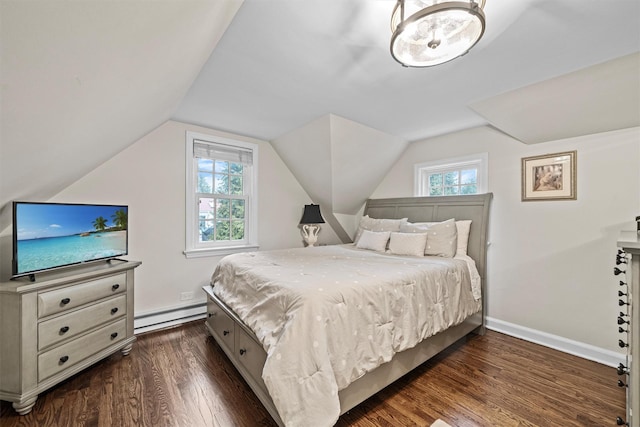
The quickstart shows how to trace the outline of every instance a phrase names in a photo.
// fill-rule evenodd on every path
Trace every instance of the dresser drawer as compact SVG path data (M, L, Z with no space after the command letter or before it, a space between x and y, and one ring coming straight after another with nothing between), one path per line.
M262 377L262 373L266 360L266 353L260 344L255 341L246 333L242 330L237 330L237 339L235 353L237 358L252 377L260 386L266 390Z
M223 310L213 303L209 305L208 309L209 313L209 317L207 321L213 331L218 337L227 347L230 351L234 352L235 334L235 323L232 318L227 315Z
M38 381L41 381L70 367L88 357L126 338L126 318L117 321L79 338L43 353L38 358Z
M64 311L94 301L122 292L126 290L126 274L123 273L98 279L73 286L51 291L38 293L38 314L39 318Z
M38 349L41 350L60 342L74 337L83 332L105 323L126 315L126 295L119 296L60 316L47 321L41 322L38 326Z

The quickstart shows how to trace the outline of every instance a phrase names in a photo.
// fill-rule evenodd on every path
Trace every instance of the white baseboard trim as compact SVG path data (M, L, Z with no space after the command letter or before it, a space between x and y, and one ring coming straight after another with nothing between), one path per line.
M486 317L486 325L488 329L521 339L609 366L616 367L621 363L626 364L625 355L573 340L489 317ZM134 318L134 330L135 334L152 331L182 324L191 321L206 318L206 301L196 304L142 314Z
M619 363L626 364L625 355L577 341L514 324L489 317L486 317L486 326L488 329L548 347L560 351L603 364L608 366L617 367Z
M138 315L134 317L134 333L139 334L182 324L191 321L206 318L207 306L206 302L202 302L186 306L182 306Z

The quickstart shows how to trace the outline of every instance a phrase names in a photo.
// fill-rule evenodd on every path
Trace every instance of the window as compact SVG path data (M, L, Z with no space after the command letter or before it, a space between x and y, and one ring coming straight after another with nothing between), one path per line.
M483 193L487 191L487 173L488 153L481 153L475 155L429 162L415 165L415 188L414 192L416 196L438 196L463 195Z
M186 247L185 254L188 258L193 257L213 255L222 255L235 252L257 249L257 167L258 145L202 134L187 132L186 143L186 183Z

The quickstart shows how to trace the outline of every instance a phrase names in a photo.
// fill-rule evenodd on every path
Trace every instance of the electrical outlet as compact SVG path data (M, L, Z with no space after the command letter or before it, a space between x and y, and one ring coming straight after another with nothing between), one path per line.
M183 301L190 300L194 298L194 292L182 292L180 295L180 300Z

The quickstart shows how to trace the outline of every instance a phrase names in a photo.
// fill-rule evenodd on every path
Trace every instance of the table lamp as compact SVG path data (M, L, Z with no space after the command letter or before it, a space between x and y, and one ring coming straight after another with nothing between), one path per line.
M300 221L300 225L302 225L302 233L308 247L314 246L317 241L317 237L320 231L320 224L325 222L321 214L319 205L314 204L304 205L304 210L302 218Z

